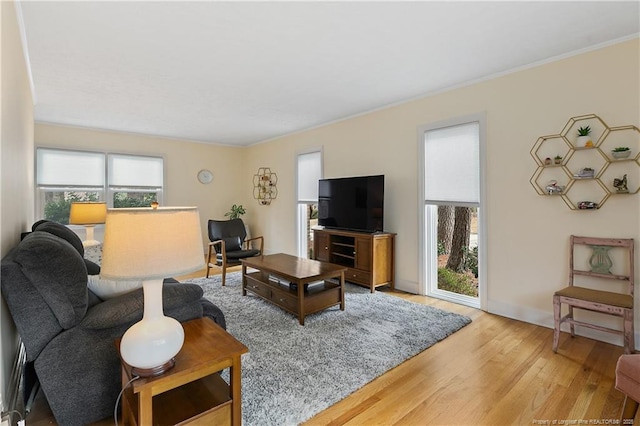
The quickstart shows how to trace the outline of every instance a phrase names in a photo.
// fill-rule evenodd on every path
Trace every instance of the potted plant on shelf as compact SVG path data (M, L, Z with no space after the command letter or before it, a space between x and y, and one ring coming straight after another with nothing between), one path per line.
M615 148L611 151L612 156L617 159L627 158L630 156L631 152L629 147L624 147L620 146Z
M593 143L590 136L591 130L590 126L583 126L585 127L580 127L578 130L578 136L576 142L576 146L579 147L593 147Z
M563 157L559 155L556 155L554 158L554 164L558 165L562 164Z

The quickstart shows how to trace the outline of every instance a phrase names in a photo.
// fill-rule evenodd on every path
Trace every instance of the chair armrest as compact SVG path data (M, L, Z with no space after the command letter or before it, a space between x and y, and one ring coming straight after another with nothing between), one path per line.
M224 254L226 251L225 245L225 241L223 240L218 240L208 243L209 249L209 256L211 253L212 248L216 253L220 252ZM216 249L216 245L221 245L221 246L220 250Z
M250 238L245 240L246 247L249 248L249 242L258 240L260 241L259 248L261 255L263 252L264 237L263 236L259 236L257 237Z
M215 257L218 252L218 249L216 249L216 245L220 245L220 251L219 251L222 255L222 257L226 259L226 252L225 241L223 240L217 240L209 243L208 246L207 264L213 263L212 262L212 257L213 255L215 261Z

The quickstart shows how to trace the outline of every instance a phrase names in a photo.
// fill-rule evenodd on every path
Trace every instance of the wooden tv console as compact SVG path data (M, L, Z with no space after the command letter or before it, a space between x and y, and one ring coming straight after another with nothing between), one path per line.
M370 288L372 294L376 287L388 285L394 290L395 260L394 255L395 233L380 232L372 233L348 231L332 229L314 229L314 259L319 261L332 263L348 267L345 273L345 280L360 285Z

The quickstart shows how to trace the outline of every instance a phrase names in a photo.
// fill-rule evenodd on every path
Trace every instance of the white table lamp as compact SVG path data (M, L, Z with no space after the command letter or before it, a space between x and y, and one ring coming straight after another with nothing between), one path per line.
M101 277L118 280L143 280L144 312L142 320L127 330L121 339L120 350L122 359L132 367L133 374L141 376L153 376L161 374L174 366L174 356L180 351L184 340L184 330L177 320L164 316L162 298L163 279L196 271L205 267L199 214L197 207L167 207L163 208L130 208L108 209L106 220L101 271Z
M106 202L72 202L71 204L69 220L69 224L80 225L84 225L86 230L86 237L82 244L86 247L92 246L100 244L100 242L94 239L94 226L100 224L104 224L107 210Z

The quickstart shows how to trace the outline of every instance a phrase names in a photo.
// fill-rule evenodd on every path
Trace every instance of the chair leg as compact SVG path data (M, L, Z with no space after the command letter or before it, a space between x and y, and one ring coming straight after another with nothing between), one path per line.
M559 296L554 295L553 298L554 320L554 330L553 347L553 351L557 354L558 343L559 345L560 326L560 322L561 306Z
M572 321L574 318L574 313L573 306L569 305L568 314L568 319L569 317ZM575 337L575 327L573 323L574 322L570 322L570 331L571 337Z
M624 348L626 354L631 354L635 353L634 325L633 309L625 309L624 314L623 322L624 336Z
M209 262L207 262L206 273L206 278L209 278L210 268Z
M225 286L226 276L226 272L227 264L226 259L223 258L222 265L222 286Z
M625 398L620 418L620 425L629 425L633 424L633 421L637 413L638 409L638 402L637 402L628 396L625 396Z

